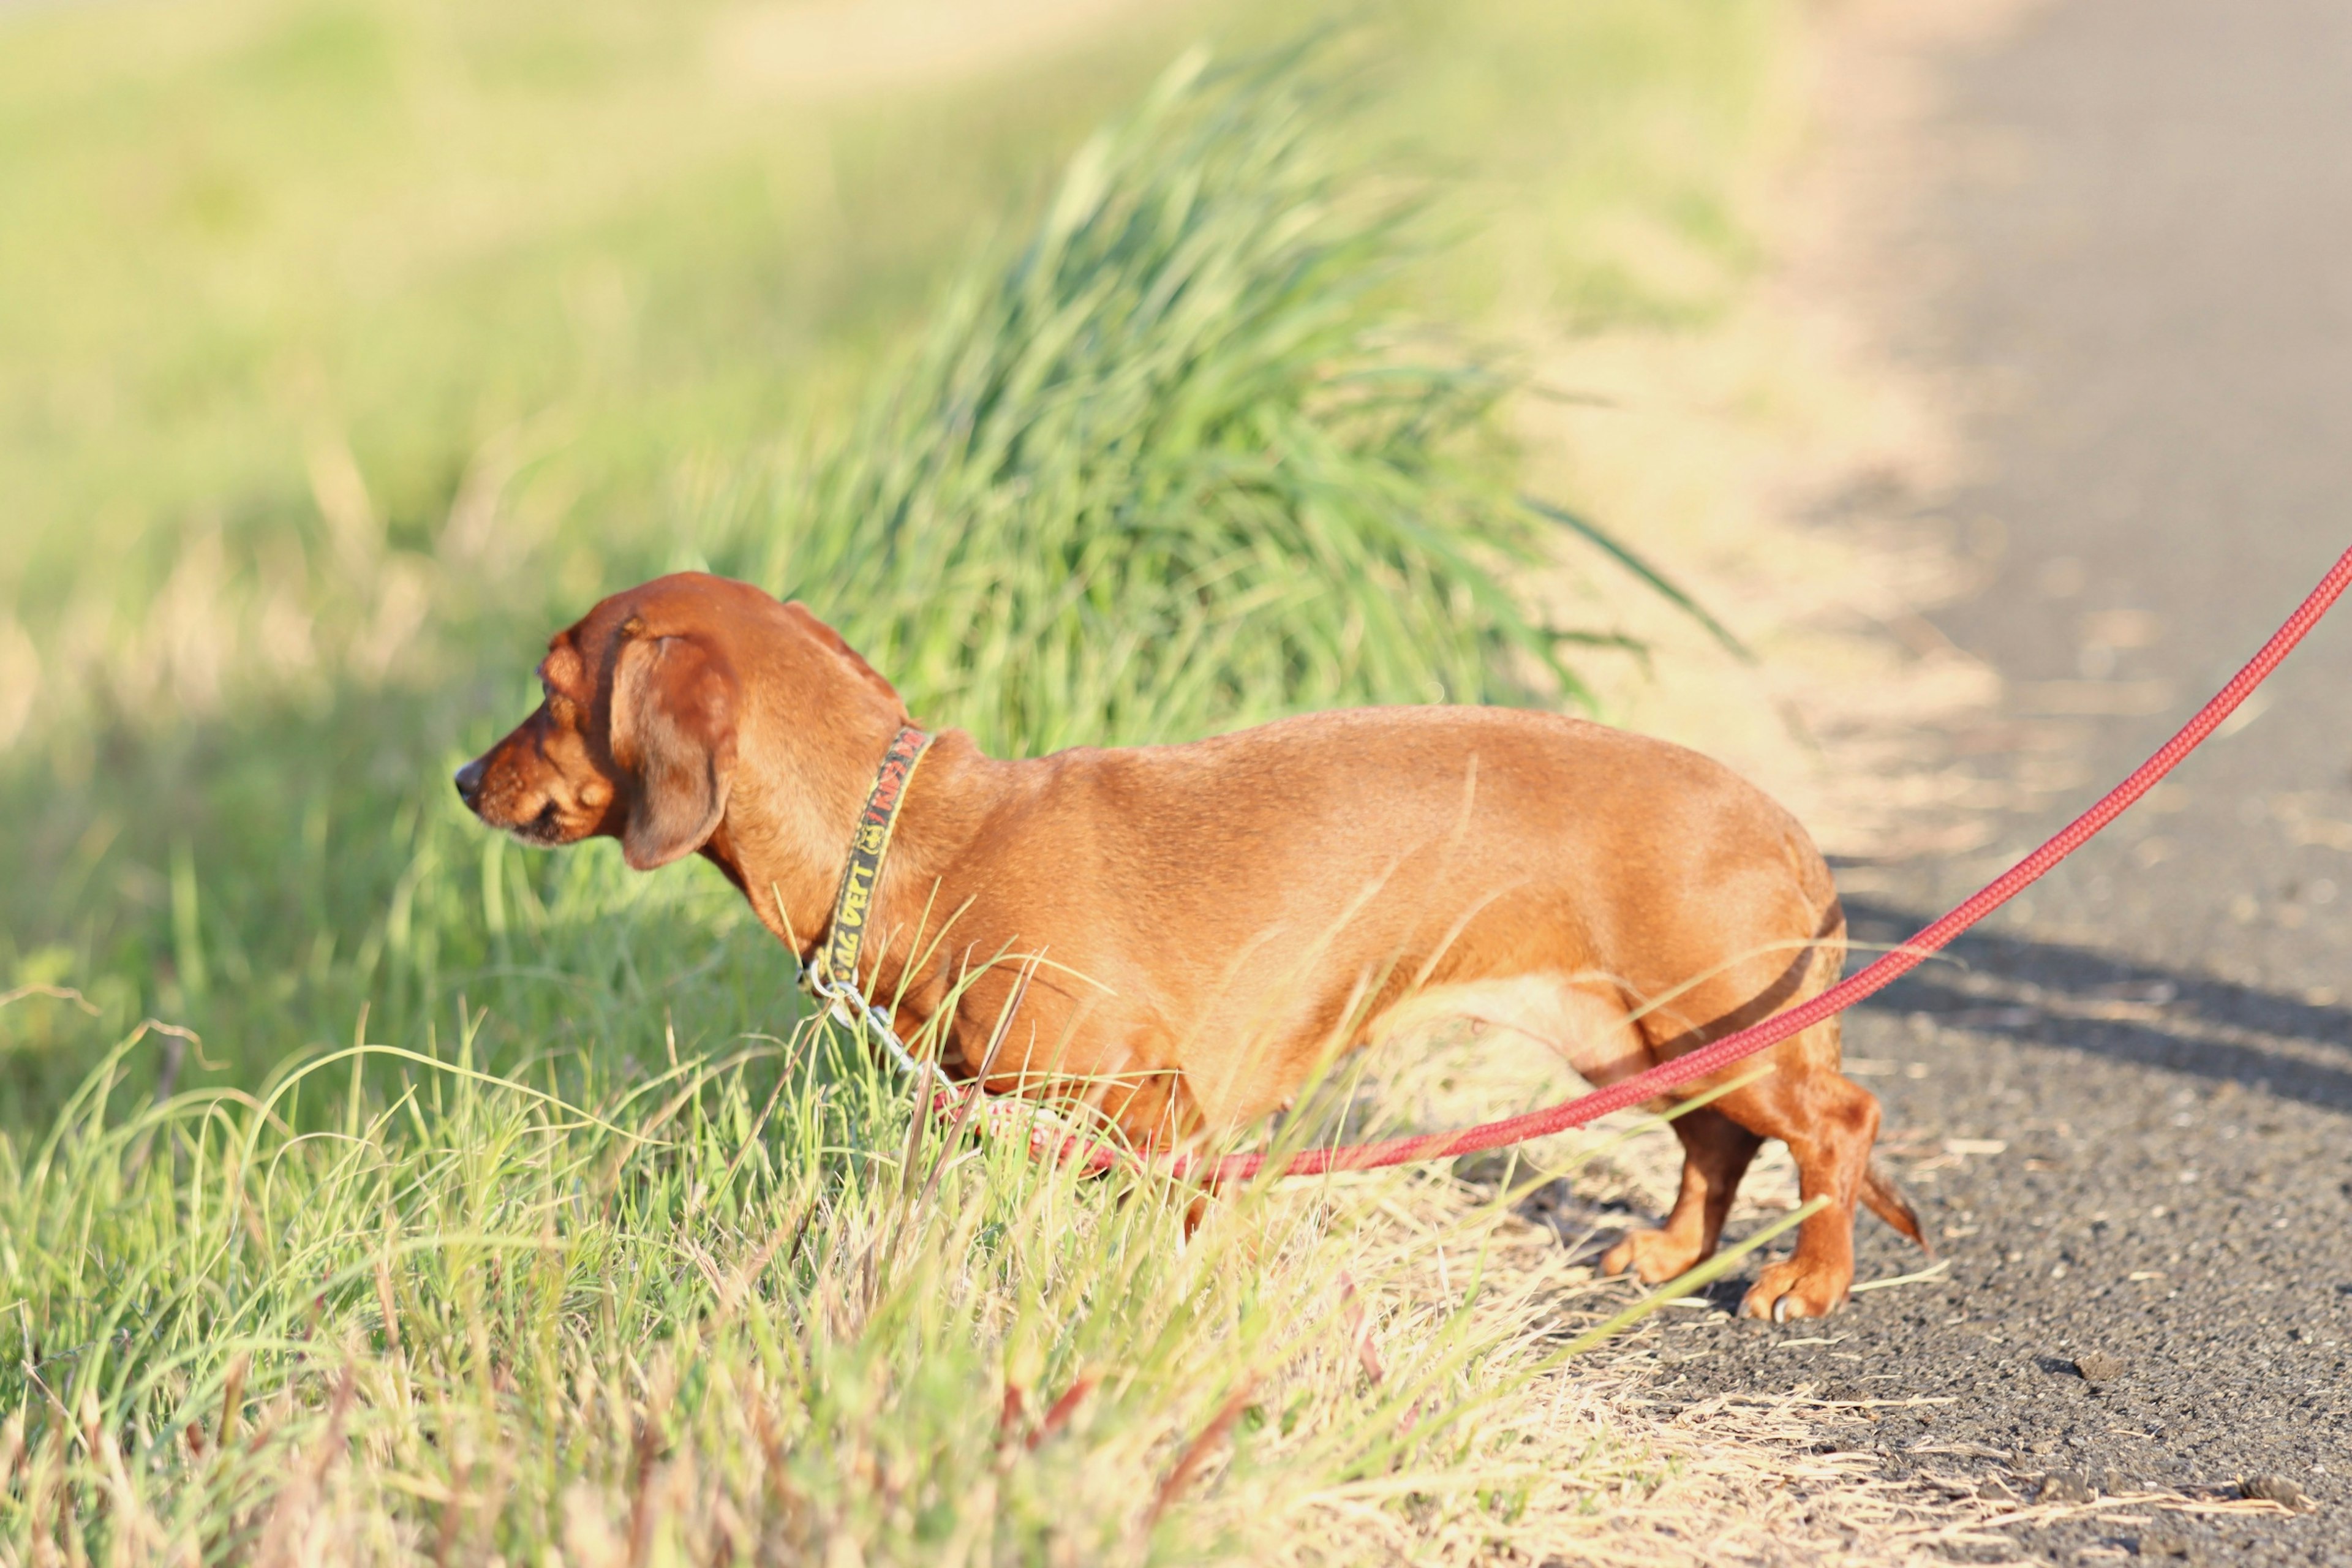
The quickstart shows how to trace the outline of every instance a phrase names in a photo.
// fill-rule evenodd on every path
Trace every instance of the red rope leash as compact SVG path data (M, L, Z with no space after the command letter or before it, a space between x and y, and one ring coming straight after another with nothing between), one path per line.
M1856 1005L1908 972L2032 883L2107 826L2203 742L2279 665L2352 583L2352 550L2347 550L2289 618L2250 661L2170 740L2119 785L2010 870L1893 952L1811 1001L1619 1083L1555 1106L1462 1130L1303 1151L1290 1156L1279 1173L1297 1175L1389 1166L1488 1150L1577 1127L1724 1068ZM1168 1173L1216 1183L1246 1180L1264 1172L1269 1156L1253 1152L1209 1161L1199 1155L1177 1153L1161 1163ZM1119 1158L1099 1148L1087 1156L1090 1166Z

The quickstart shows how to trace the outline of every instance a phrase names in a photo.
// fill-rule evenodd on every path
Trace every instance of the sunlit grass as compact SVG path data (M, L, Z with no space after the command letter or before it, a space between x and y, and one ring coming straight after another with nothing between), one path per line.
M1332 85L1285 58L1220 68L1195 53L1165 76L1132 119L1095 137L1071 161L1037 227L1009 263L982 268L950 293L913 354L886 372L863 417L789 477L774 514L754 513L737 549L758 581L836 611L844 630L925 715L971 726L986 744L1018 751L1190 737L1289 711L1387 700L1465 700L1580 689L1551 636L1502 577L1539 559L1535 519L1517 504L1489 414L1509 384L1498 373L1396 341L1411 325L1381 294L1401 266L1406 208L1333 153L1345 107Z
M1508 1204L1442 1197L1445 1179L1397 1172L1234 1197L1193 1234L1146 1176L1092 1180L1027 1158L1018 1141L968 1147L907 1126L907 1097L856 1043L814 1022L633 1076L571 1057L486 1072L468 1014L435 1054L358 1043L294 1062L251 1090L187 1091L150 1105L122 1091L121 1042L41 1140L0 1139L0 1288L22 1350L0 1387L0 1560L444 1562L564 1552L567 1561L1161 1562L1356 1560L1401 1532L1449 1557L1524 1536L1639 1469L1639 1452L1528 1453L1551 1419L1536 1376L1590 1342L1544 1332L1559 1281L1488 1257ZM403 1081L389 1100L366 1090L367 1060Z
M727 565L810 598L939 721L968 723L1002 749L1167 738L1332 702L1572 697L1578 658L1517 591L1557 542L1521 508L1476 324L1499 295L1589 320L1703 321L1741 267L1736 183L1780 12L1763 0L1395 7L1350 79L1190 65L1075 155L1084 124L1148 89L1178 22L1135 23L995 77L816 107L713 91L710 10L206 0L0 21L0 472L20 549L0 559L1 980L76 987L98 1013L34 996L0 1013L0 1563L169 1560L1044 1562L1468 1559L1525 1545L1654 1464L1520 1381L1559 1346L1559 1248L1438 1172L1359 1176L1226 1204L1186 1243L1180 1205L1126 1176L1086 1183L999 1150L910 1148L904 1088L803 1016L782 953L699 868L635 879L604 845L543 858L479 831L446 791L446 765L522 711L535 644L600 594L667 565ZM1233 30L1286 32L1317 5L1200 9ZM201 1029L201 1049L137 1026L151 1014ZM1509 180L1540 195L1465 225Z

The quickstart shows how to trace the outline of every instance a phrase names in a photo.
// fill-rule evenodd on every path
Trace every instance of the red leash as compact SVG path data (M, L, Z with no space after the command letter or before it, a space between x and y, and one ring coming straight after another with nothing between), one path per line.
M2250 661L2169 742L2086 812L1987 887L1895 949L1842 983L1798 1006L1619 1083L1554 1106L1463 1130L1302 1151L1290 1156L1278 1173L1297 1175L1390 1166L1492 1149L1573 1128L1720 1070L1852 1007L1907 973L2029 886L2102 830L2203 742L2283 661L2352 583L2352 550L2347 550L2289 618ZM1265 1170L1268 1155L1255 1152L1215 1159L1179 1152L1160 1163L1170 1173L1219 1183L1251 1179ZM1108 1151L1089 1153L1087 1163L1095 1166Z

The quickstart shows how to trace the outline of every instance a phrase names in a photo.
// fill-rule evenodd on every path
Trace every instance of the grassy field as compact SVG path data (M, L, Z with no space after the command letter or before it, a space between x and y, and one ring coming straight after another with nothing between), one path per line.
M1237 1203L1184 1247L1170 1205L1008 1162L914 1145L894 1086L796 1005L786 963L714 877L627 877L608 847L531 857L463 819L446 771L525 710L537 644L602 593L667 566L714 564L803 595L904 682L919 712L1013 749L1184 734L1331 701L1572 696L1580 660L1606 657L1507 588L1561 545L1516 505L1517 462L1493 413L1514 368L1496 323L1700 326L1736 296L1748 258L1743 184L1773 126L1785 8L1732 0L1389 7L1257 85L1172 60L1202 37L1235 59L1315 20L1313 6L1037 7L1023 53L806 75L807 9L201 2L40 11L0 25L0 973L32 993L0 1012L0 1561L164 1559L1050 1561L1470 1556L1530 1542L1646 1463L1593 1438L1565 1453L1537 1313L1480 1269L1504 1212L1413 1174Z

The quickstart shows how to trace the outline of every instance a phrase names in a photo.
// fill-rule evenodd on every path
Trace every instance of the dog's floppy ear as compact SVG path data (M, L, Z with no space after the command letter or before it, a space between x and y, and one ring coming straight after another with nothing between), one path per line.
M694 639L678 637L633 637L624 643L614 673L609 738L614 759L634 780L621 836L626 862L634 869L650 870L697 850L708 840L724 815L736 755L736 682L722 660Z

